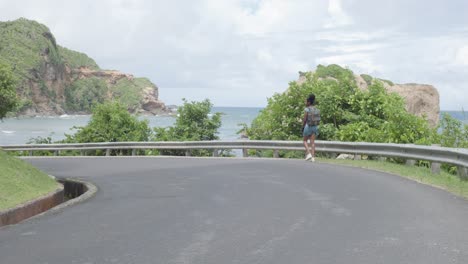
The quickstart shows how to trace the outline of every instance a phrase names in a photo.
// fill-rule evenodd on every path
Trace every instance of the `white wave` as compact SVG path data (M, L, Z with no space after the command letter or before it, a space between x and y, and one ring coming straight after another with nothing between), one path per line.
M17 131L15 131L1 130L3 131L0 131L6 134L13 134Z

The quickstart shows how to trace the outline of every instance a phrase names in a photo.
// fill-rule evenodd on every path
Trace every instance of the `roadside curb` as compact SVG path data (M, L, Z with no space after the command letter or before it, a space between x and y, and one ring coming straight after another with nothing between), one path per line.
M8 209L4 211L0 212L0 227L7 225L15 224L50 209L64 201L64 194L65 190L63 185L59 185L61 186L52 192L38 198L34 200L21 204L13 208Z
M0 229L4 228L4 227L16 224L43 216L56 213L69 206L83 202L89 199L95 195L98 189L94 184L82 180L67 178L56 178L57 181L61 183L61 187L53 192L29 202L7 210L0 213ZM67 185L81 186L84 191L83 193L74 198L64 202L65 196L69 190Z

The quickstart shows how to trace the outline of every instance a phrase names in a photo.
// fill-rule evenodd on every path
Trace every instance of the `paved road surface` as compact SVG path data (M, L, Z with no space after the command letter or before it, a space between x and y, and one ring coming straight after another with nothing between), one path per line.
M30 159L31 163L56 176L81 178L95 183L99 188L97 195L90 200L68 208L56 214L48 215L5 228L0 229L0 264L46 263L50 264L77 263L205 263L209 264L240 263L304 264L313 263L347 264L406 263L468 263L468 202L443 191L409 181L392 175L354 168L292 160L195 159L191 158L61 158L57 159Z

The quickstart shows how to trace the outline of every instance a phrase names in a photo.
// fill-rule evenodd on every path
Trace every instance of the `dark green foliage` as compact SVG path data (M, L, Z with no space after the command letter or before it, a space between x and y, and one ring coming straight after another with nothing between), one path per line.
M141 121L135 116L130 115L124 106L116 102L108 102L103 104L95 106L92 111L92 115L88 124L83 127L74 127L79 130L73 135L66 135L67 137L64 143L77 143L100 142L115 142L148 141L151 133L147 120Z
M65 89L65 109L68 111L82 111L89 112L95 104L104 102L106 98L108 89L106 84L104 80L94 77L90 77L92 78L80 79L72 83L70 86Z
M403 143L416 143L421 140L433 136L433 131L428 126L426 121L407 112L402 98L396 94L388 94L380 81L372 82L367 91L362 91L357 88L353 73L349 70L336 65L325 66L319 65L314 73L306 74L307 81L300 85L295 82L290 83L288 90L282 94L276 94L268 100L268 105L253 122L247 133L251 139L298 140L302 138L302 119L304 115L305 101L306 97L313 92L316 96L317 106L321 111L322 116L319 139L326 140L355 141Z
M5 65L0 64L0 119L4 118L8 112L14 110L18 104L18 100L16 94L16 84L11 71L9 67Z
M179 114L173 127L163 128L155 128L154 130L155 134L153 140L156 141L200 141L215 140L219 139L218 135L218 130L221 125L221 113L216 113L211 117L209 117L212 106L211 102L207 99L200 102L188 102L183 98L184 104L177 109ZM211 152L202 150L193 151L192 155L201 156L211 155ZM185 151L163 151L163 154L180 155L185 155Z
M64 47L58 46L59 52L61 56L62 56L65 63L69 65L69 67L73 69L74 68L85 67L89 68L93 70L97 70L101 69L99 67L94 60L86 55L86 54L75 51L69 49Z

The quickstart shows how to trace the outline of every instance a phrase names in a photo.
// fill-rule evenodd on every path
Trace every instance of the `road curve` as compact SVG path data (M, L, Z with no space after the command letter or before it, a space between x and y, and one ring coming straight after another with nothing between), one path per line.
M468 263L468 201L454 196L446 192L392 175L356 168L294 160L254 159L223 159L130 157L126 158L43 158L27 160L47 173L61 177L74 177L93 182L100 189L95 197L83 203L69 207L55 214L46 215L12 226L0 229L0 264L46 263L140 263L202 263L207 264L242 263L295 264L316 263L345 264L408 263Z

